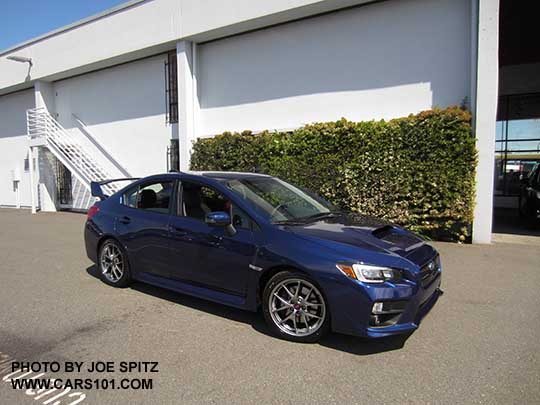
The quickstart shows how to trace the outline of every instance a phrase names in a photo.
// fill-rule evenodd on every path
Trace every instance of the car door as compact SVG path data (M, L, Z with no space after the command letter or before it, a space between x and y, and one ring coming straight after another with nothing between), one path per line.
M256 247L253 229L253 222L246 213L235 207L227 196L206 184L190 181L182 181L178 214L171 217L170 226L170 238L171 254L174 264L171 277L180 280L237 295L245 295L250 264L256 252ZM236 220L236 234L232 236L227 233L224 228L216 228L208 226L205 222L205 215L213 211L229 211Z
M167 180L155 180L139 184L129 189L122 195L122 210L116 220L116 232L122 243L127 249L130 262L131 270L134 275L149 274L168 277L170 268L168 241L169 233L169 223L174 195L175 181Z

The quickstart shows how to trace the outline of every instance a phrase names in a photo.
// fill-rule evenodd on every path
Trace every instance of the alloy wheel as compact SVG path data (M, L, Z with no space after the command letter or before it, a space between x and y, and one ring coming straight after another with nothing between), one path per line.
M319 330L325 321L326 313L326 307L324 299L320 291L311 283L303 279L297 278L292 278L281 281L272 289L268 303L268 307L271 318L277 327L286 334L297 337L303 337L311 335Z
M115 283L119 281L122 277L124 273L124 263L122 253L118 247L111 243L109 243L104 247L102 251L100 260L102 273L110 282Z

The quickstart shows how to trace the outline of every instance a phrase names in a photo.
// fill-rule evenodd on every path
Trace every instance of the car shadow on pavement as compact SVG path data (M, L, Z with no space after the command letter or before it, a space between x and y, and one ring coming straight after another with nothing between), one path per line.
M363 338L333 333L331 333L322 339L319 343L323 346L345 352L358 355L371 355L400 349L404 347L405 343L412 333L404 334L381 338L371 339Z
M162 288L139 282L133 282L128 288L151 296L213 315L250 325L253 329L262 334L278 339L279 338L273 335L267 326L260 311L256 313L231 307ZM318 343L322 346L340 351L358 355L369 355L401 349L405 344L411 333L376 339L368 339L334 333L329 333ZM96 266L90 266L85 270L89 275L101 281L98 270Z

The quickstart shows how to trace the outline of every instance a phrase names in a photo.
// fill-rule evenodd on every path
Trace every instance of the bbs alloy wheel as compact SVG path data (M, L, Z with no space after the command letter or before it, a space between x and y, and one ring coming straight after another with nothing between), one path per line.
M263 312L268 323L277 334L290 340L305 342L317 341L327 329L328 321L328 311L325 299L319 288L307 277L299 273L284 272L276 275L268 282L264 295L264 305Z
M127 285L130 279L128 262L122 249L118 243L113 240L108 240L101 246L99 257L99 268L102 279L109 284L118 287L123 287Z

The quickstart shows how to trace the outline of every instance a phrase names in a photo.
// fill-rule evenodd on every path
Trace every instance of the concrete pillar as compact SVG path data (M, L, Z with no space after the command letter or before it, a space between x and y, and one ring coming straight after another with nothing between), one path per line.
M36 166L34 167L36 180L33 186L37 189L39 210L44 211L53 212L57 211L56 206L56 175L54 166L52 166L44 150L39 153L38 148L35 148L34 155L36 162ZM56 112L54 84L53 83L37 80L34 85L35 104L36 108L44 107L54 116Z
M474 114L474 128L478 153L478 163L476 177L476 201L474 213L473 232L473 243L491 243L493 204L494 166L497 105L498 99L498 44L499 32L498 28L499 14L499 0L471 0L473 4L473 22L476 18L477 24L476 33L472 32L474 39L476 34L476 45L473 41L473 47L476 46L476 60L471 61L476 64L475 75L472 81L475 91L475 98L471 106Z
M34 154L34 150L33 152L34 147L29 147L28 152L29 166L30 178L31 200L31 211L34 215L37 211L37 187L35 175Z
M179 146L180 170L185 171L189 169L192 142L196 139L196 132L197 126L199 105L198 101L196 75L196 45L189 41L179 41L177 47L178 97L178 105L179 113L178 132Z
M54 87L52 83L37 80L34 86L35 102L36 108L45 107L53 116L56 112L55 99Z

